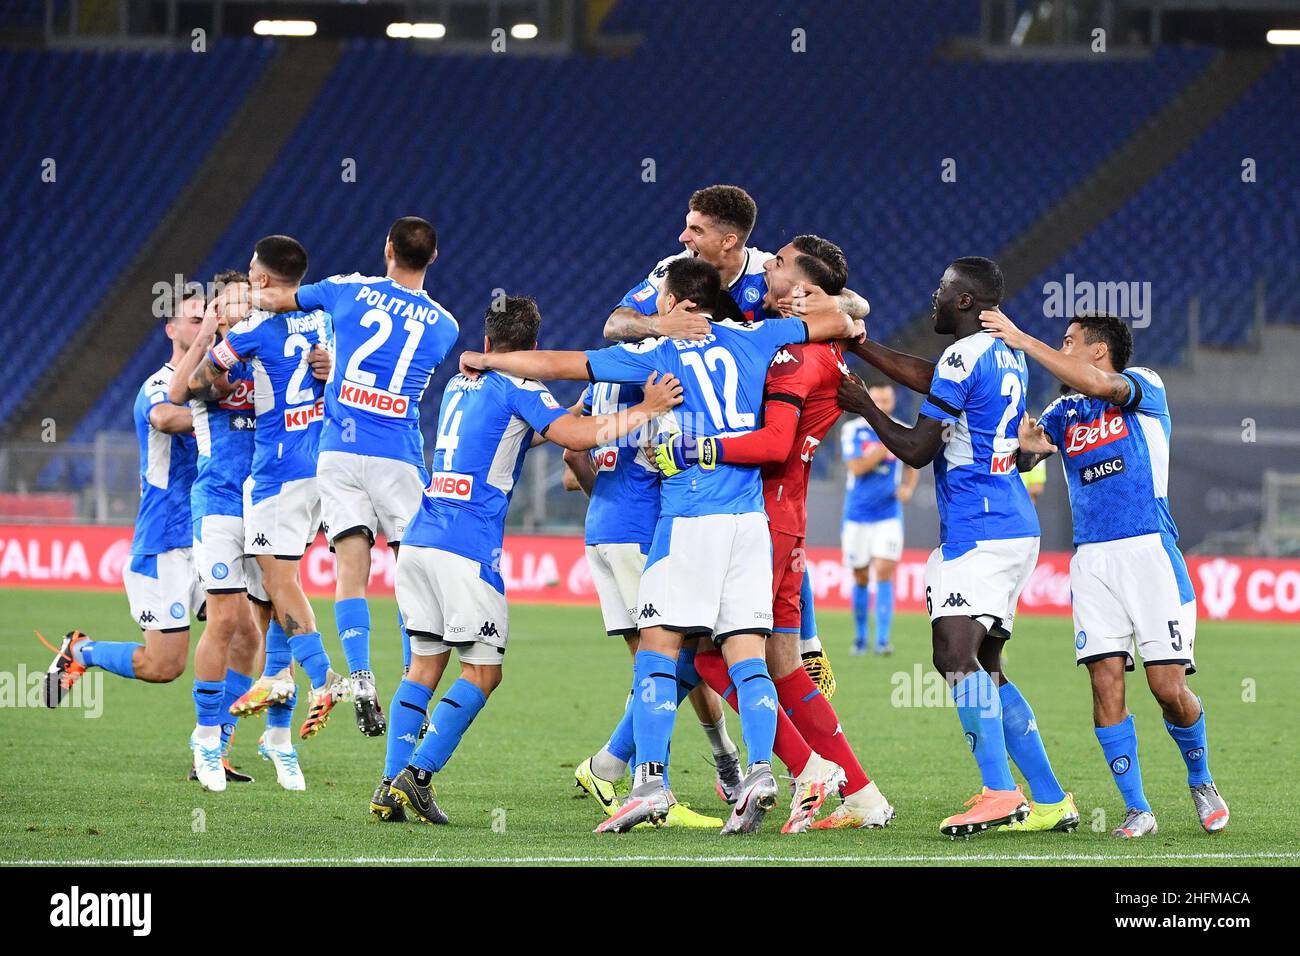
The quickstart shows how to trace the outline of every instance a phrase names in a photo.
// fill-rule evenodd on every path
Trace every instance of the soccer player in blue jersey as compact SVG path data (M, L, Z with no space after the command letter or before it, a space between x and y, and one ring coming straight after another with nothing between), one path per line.
M333 705L347 695L347 680L332 670L300 579L299 563L319 525L320 505L316 479L316 462L325 384L313 375L312 354L332 351L332 328L329 315L321 311L280 313L255 310L210 350L191 379L191 389L201 397L238 364L247 363L253 371L256 433L251 473L243 486L244 551L255 556L279 627L268 629L264 677L276 680L275 692L260 696L257 708L240 708L244 714L290 699L293 681L280 679L288 665L286 650L306 671L312 686L308 715L299 732L303 740L314 735L326 724ZM307 253L300 243L288 236L269 236L257 242L248 273L252 291L278 286L295 291L307 269Z
M140 455L140 502L129 558L123 577L131 612L142 633L144 643L96 641L75 630L65 636L45 677L44 696L46 705L55 708L88 667L98 667L126 678L164 684L183 674L188 656L191 614L201 610L203 597L194 572L190 518L190 492L196 469L196 448L190 409L168 402L168 392L175 366L199 332L206 308L203 296L187 295L175 306L164 327L172 345L171 359L147 378L136 395L133 416Z
M1017 470L1018 426L1025 413L1026 368L1024 356L981 330L979 313L1000 303L1005 286L998 264L984 257L963 257L948 266L933 297L935 332L955 337L935 364L868 341L849 348L895 381L926 395L915 427L903 426L881 411L857 378L845 377L840 386L840 406L863 417L893 454L916 469L933 462L942 541L926 563L926 598L932 625L934 665L950 683L964 735L979 767L984 787L963 812L943 820L940 831L954 838L1005 825L1032 830L1069 830L1078 826L1078 813L1071 795L1062 790L1052 770L1031 707L1004 673L1000 650L1011 635L1018 599L1037 561L1040 524ZM1035 803L1030 807L1011 774L1008 753L1025 776Z
M677 691L676 660L685 636L708 635L720 645L735 687L750 766L735 807L722 833L754 833L776 801L777 789L770 765L777 714L777 695L765 662L764 639L772 633L772 589L771 548L759 472L753 467L695 465L662 482L660 514L638 595L640 643L634 668L633 724L637 764L629 797L596 832L624 832L642 822L663 820L671 805L662 777L676 711ZM653 372L668 372L681 380L686 398L667 429L705 438L747 432L757 427L768 365L776 351L786 344L858 334L862 328L839 311L825 310L799 318L752 322L715 321L702 341L653 340L587 352L513 352L506 355L463 353L462 367L495 369L535 378L637 383ZM667 266L657 308L659 315L671 314L673 304L689 302L701 316L710 317L722 293L719 271L703 259L683 256Z
M920 472L901 462L879 440L869 424L861 416L846 420L841 427L841 449L846 468L846 488L841 539L843 562L853 573L852 605L855 623L853 653L862 654L867 651L871 608L870 577L875 574L875 654L891 654L890 631L894 606L894 581L896 565L903 551L902 505L911 499ZM872 385L868 390L875 404L887 415L892 415L897 399L891 385Z
M371 570L371 547L380 532L396 551L428 481L419 418L420 401L432 375L456 342L460 331L454 317L424 291L425 272L437 257L437 233L428 220L406 216L393 223L384 242L384 276L339 275L293 290L275 286L254 295L254 303L273 311L322 310L332 315L337 371L327 385L317 473L324 529L337 558L336 623L348 664L358 727L366 736L383 736L387 722L378 701L370 659L371 616L365 594ZM409 646L403 637L405 656L409 665Z
M561 407L542 383L497 372L454 376L444 391L432 461L433 475L410 522L397 560L396 593L411 641L412 663L391 710L392 725L384 775L371 803L371 812L383 820L402 820L408 810L424 823L446 823L448 818L435 801L432 777L446 765L466 731L500 682L509 633L508 609L499 567L507 511L530 445L544 439L578 451L607 444L655 419L681 401L681 386L670 376L645 378L643 400L633 407L605 415L581 416ZM486 311L484 348L487 356L502 356L535 350L541 317L532 298L507 296ZM453 647L458 651L460 674L434 709L426 736L416 751L414 743L429 702L445 670Z
M643 429L589 452L565 451L565 463L590 499L585 518L585 546L587 562L598 595L607 635L623 637L634 660L639 641L636 623L639 587L659 513L659 472L643 450L653 437ZM696 639L685 642L677 662L678 694L683 698L689 694L713 750L719 792L734 795L740 784L740 761L737 748L728 735L719 699L701 680L694 666ZM630 693L622 717L604 747L575 767L575 783L594 798L608 816L618 809L614 783L622 779L635 752ZM582 409L586 415L608 414L637 404L642 399L641 387L629 384L593 383L583 392ZM664 825L718 829L724 821L701 815L674 799ZM710 695L702 705L698 697L706 692Z
M1087 666L1092 687L1094 731L1126 806L1126 817L1112 835L1127 839L1156 834L1158 825L1143 788L1134 721L1125 704L1125 672L1134 669L1136 651L1142 656L1147 683L1163 711L1165 726L1186 763L1190 792L1202 826L1210 834L1224 830L1230 813L1209 772L1205 713L1200 701L1187 686L1186 676L1195 672L1196 599L1190 577L1177 544L1178 531L1169 510L1168 484L1171 419L1164 385L1154 370L1128 365L1133 349L1132 333L1120 319L1106 315L1081 315L1069 322L1059 351L1021 331L1001 311L982 314L985 330L1043 366L1071 391L1048 406L1037 423L1027 422L1022 430L1019 468L1027 470L1051 453L1061 452L1072 512L1075 548L1070 576L1077 662Z

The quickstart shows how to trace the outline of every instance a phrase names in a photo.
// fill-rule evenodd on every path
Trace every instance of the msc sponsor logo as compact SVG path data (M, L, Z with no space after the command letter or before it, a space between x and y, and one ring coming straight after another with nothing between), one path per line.
M306 429L314 422L320 421L323 417L324 403L323 398L317 400L314 405L302 406L292 409L287 409L284 413L284 427L286 431L300 431Z
M446 472L433 474L429 485L425 490L426 496L459 500L467 500L471 498L474 480L473 476Z
M394 394L381 389L345 381L340 386L339 403L356 408L372 411L381 415L397 418L405 417L409 407L409 400L407 396Z
M1103 446L1128 436L1127 424L1121 411L1117 409L1109 409L1092 422L1074 424L1068 427L1066 433L1066 454L1073 457Z
M1121 473L1125 470L1124 459L1122 455L1085 467L1080 474L1081 480L1084 485L1088 485L1116 474Z

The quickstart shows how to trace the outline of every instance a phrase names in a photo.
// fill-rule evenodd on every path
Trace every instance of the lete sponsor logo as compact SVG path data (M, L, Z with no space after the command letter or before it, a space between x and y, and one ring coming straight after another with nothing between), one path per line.
M1122 412L1117 409L1109 409L1093 422L1075 424L1068 427L1066 434L1066 453L1072 457L1111 443L1128 435L1127 425Z

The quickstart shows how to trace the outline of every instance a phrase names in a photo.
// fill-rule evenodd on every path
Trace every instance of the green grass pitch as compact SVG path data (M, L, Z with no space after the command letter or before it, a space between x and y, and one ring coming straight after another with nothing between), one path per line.
M1084 820L1076 835L992 833L953 843L936 826L978 788L978 777L946 695L931 672L928 626L919 615L899 615L892 658L849 657L850 618L841 611L818 616L840 684L833 702L866 767L899 811L889 829L780 835L778 813L751 839L725 839L709 831L663 830L602 837L591 834L600 810L573 788L572 767L602 744L622 709L630 667L622 642L603 635L597 608L515 605L504 682L438 780L440 800L453 822L447 827L377 824L365 812L383 763L384 741L361 737L347 705L320 736L298 746L309 790L285 793L255 751L262 720L240 726L233 761L258 779L211 795L184 780L193 714L190 674L169 686L152 686L103 675L99 717L66 707L53 713L38 706L37 677L50 660L32 629L52 638L76 625L101 639L135 639L123 595L5 590L0 597L0 862L77 861L520 863L707 863L1095 865L1099 864L1296 865L1300 810L1291 793L1299 755L1293 706L1300 668L1294 627L1201 622L1193 687L1207 705L1212 769L1233 814L1228 832L1212 838L1201 831L1185 786L1185 769L1139 673L1130 676L1129 705L1137 717L1144 778L1162 829L1156 838L1124 845L1105 834L1124 811L1092 732L1086 675L1074 666L1070 625L1066 619L1022 617L1008 652L1007 671L1031 701L1059 778L1075 795ZM705 739L685 705L675 733L672 771L679 799L720 816ZM393 600L373 600L374 665L386 707L401 670ZM329 602L315 602L331 656L342 661ZM728 727L741 740L734 713Z

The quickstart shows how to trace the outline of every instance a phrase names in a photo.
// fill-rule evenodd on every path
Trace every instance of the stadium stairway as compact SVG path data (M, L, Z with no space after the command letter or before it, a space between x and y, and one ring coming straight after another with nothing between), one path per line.
M97 361L94 356L134 354L158 326L152 315L157 282L173 282L176 275L192 276L233 221L314 102L342 53L336 43L283 44L241 103L191 179L88 320L71 336L28 394L7 429L9 439L39 440L44 419L54 419L61 434L69 435L115 378L119 362ZM70 368L76 370L78 388L66 388ZM42 462L27 462L29 481Z
M1211 127L1276 63L1276 55L1270 51L1226 50L1218 54L1198 76L1006 247L993 254L1003 269L1008 301L1056 262L1139 191ZM945 343L934 335L927 312L898 333L890 345L918 355L937 356Z

